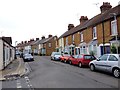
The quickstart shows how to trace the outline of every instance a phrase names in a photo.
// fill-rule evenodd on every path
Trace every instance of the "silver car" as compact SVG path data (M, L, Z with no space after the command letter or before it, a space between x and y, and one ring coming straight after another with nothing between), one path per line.
M116 78L120 77L120 54L105 54L103 55L96 60L91 61L89 64L91 71L99 70L107 72L113 73L113 74Z
M59 52L52 52L51 56L51 60L60 60L61 53Z

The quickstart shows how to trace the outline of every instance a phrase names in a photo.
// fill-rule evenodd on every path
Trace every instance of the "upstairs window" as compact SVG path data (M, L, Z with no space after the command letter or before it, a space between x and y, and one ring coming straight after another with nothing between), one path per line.
M80 41L83 42L83 33L81 31L80 36Z
M68 37L66 37L66 45L68 45Z
M111 35L113 36L117 35L117 22L118 21L114 20L112 21L111 22Z
M75 38L74 39L74 35L72 35L72 42L74 42Z
M48 44L49 48L51 47L51 43Z
M93 27L93 39L97 39L97 32L96 27Z

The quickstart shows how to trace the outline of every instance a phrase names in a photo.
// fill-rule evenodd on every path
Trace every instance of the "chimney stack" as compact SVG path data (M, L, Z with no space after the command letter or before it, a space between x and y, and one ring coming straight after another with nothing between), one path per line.
M40 39L38 38L36 38L36 41Z
M104 4L100 7L101 13L103 13L108 10L112 8L113 7L109 4L111 3L105 2L102 3Z
M45 39L45 36L42 36L41 38L42 40Z
M51 33L49 36L48 34L48 38L52 37Z
M80 24L82 24L88 20L88 17L86 16L80 16L82 17L78 20L80 20Z
M74 28L74 24L69 24L68 26L68 30L72 30L70 29Z
M23 42L22 40L21 44L25 43Z

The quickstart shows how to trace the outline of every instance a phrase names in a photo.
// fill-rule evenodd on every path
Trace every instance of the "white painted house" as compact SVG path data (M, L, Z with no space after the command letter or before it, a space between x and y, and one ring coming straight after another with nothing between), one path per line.
M15 59L15 49L12 45L12 38L10 37L0 37L0 70L4 69L11 61Z

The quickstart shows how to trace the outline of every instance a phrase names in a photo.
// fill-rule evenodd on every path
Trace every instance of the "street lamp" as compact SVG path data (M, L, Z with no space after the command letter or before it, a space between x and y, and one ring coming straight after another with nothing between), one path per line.
M115 31L114 35L116 39L116 44L117 44L118 40L117 39L118 34L117 31L117 22L116 13L110 13L110 15L114 17L115 27ZM116 45L116 50L118 55L118 49L117 45Z

